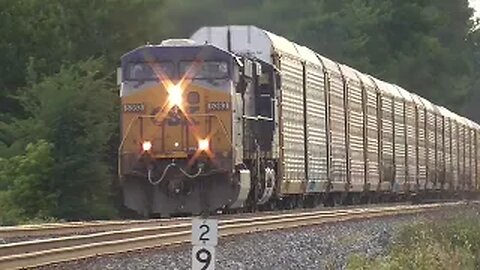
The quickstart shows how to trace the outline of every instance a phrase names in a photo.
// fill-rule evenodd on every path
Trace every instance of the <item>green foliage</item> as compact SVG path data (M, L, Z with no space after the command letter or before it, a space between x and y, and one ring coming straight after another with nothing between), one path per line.
M52 170L54 190L58 207L48 213L58 218L79 219L84 218L107 217L113 214L110 198L110 188L115 168L118 137L117 97L113 88L114 72L120 56L127 51L150 40L161 40L160 17L152 16L164 5L162 0L110 0L106 1L84 0L61 1L55 0L24 0L16 1L0 0L0 71L0 150L0 156L6 159L22 155L27 145L40 139L45 140L53 145L52 152L55 164ZM87 60L93 58L102 60Z
M162 1L152 0L111 0L107 1L83 0L60 1L56 0L22 0L16 1L0 0L0 64L0 108L0 113L8 113L17 116L22 112L22 107L16 102L14 97L19 93L18 88L42 77L58 72L62 65L71 64L93 57L104 57L112 70L118 59L124 52L157 36L159 32L159 27L150 27L159 24L151 20L151 14L162 6Z
M394 244L385 258L380 258L370 259L359 255L355 255L350 258L347 269L390 269L388 270L413 269L432 270L443 269L447 270L456 269L480 269L480 220L479 216L472 218L459 217L438 223L427 223L415 224L407 226L401 230L394 241Z
M29 101L33 100L36 104L28 109L35 123L31 126L36 136L41 136L56 145L53 152L56 163L54 171L55 177L55 184L60 192L58 202L60 206L54 215L69 218L93 218L107 215L109 187L112 178L109 172L109 168L105 161L109 139L115 128L116 110L114 93L105 76L99 73L103 68L100 61L89 60L66 68L62 68L59 73L34 86L26 95Z
M16 156L8 159L0 159L0 224L13 224L27 219L34 218L43 219L52 215L56 208L57 192L54 188L53 175L53 171L54 161L52 155L52 145L42 140L36 143L27 145L25 154Z
M51 154L54 161L51 169L50 192L55 195L55 207L47 213L59 218L76 219L105 218L113 214L110 202L110 185L113 178L110 172L110 167L107 163L108 144L116 127L116 106L113 88L109 83L107 77L101 72L104 68L102 60L88 60L77 64L62 68L58 74L46 78L40 82L25 90L21 99L29 118L15 121L3 129L8 141L14 141L10 148L18 148L21 144L25 145L32 141L43 140L50 142L53 146Z

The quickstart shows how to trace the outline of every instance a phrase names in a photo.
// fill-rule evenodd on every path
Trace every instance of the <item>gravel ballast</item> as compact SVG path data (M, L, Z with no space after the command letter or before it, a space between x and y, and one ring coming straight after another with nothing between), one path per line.
M391 217L384 217L365 220L358 220L271 232L258 233L221 238L216 249L216 269L227 269L231 270L252 269L344 269L350 254L365 254L372 257L385 254L397 230L404 225L422 221L439 220L454 216L459 213L470 215L478 215L479 206L459 206L436 211L417 214ZM83 269L88 270L123 269L148 270L169 269L190 269L191 259L191 245L180 246L180 247L152 249L87 259L43 267L37 269Z

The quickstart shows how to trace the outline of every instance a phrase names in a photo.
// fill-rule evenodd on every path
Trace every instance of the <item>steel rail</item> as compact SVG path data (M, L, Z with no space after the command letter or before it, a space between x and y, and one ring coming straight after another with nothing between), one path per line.
M128 229L133 228L141 228L151 226L168 226L174 224L179 224L183 222L190 222L190 218L186 217L184 218L162 219L136 220L106 220L73 222L51 223L11 226L0 226L0 243L2 239L7 240L13 238L28 238L50 236L63 236L75 234L79 234ZM268 211L266 212L248 213L251 215L259 215L257 214L267 215L280 214L285 212ZM219 219L229 219L236 218L241 214L227 214L218 216ZM391 206L389 205L370 205L371 207L386 206ZM349 208L341 208L344 209L352 209L351 207ZM327 212L332 210L323 210ZM291 209L288 213L292 213Z
M157 234L184 231L190 229L191 223L185 222L180 224L162 225L154 227L133 228L129 229L96 233L85 235L76 235L54 238L33 240L29 241L17 242L0 245L0 257L23 253L33 252L41 250L51 249L63 247L76 246L96 242L111 241ZM343 209L345 210L327 211L321 211L283 214L279 215L273 215L245 218L240 218L229 220L224 220L219 222L220 225L240 224L252 222L282 220L286 218L308 218L312 216L320 216L327 218L331 216L338 217L345 215L353 214L362 210L356 209Z
M182 223L169 226L139 228L86 235L80 235L58 238L22 242L0 245L0 269L17 269L38 266L107 254L111 254L155 247L183 244L190 242L191 228L191 223ZM441 204L417 205L408 205L372 208L363 208L328 211L319 211L273 215L219 221L219 236L228 236L255 232L276 230L343 221L355 219L363 219L375 217L414 213L431 210L440 209L447 206L456 206L463 203L445 203Z
M149 220L105 221L77 222L53 223L47 223L35 225L5 226L0 228L0 239L3 239L19 237L42 236L51 234L58 235L63 235L88 232L97 231L117 230L157 225L161 226L176 223L184 222L191 219L187 218L177 218L179 219L163 220L157 220L153 219Z

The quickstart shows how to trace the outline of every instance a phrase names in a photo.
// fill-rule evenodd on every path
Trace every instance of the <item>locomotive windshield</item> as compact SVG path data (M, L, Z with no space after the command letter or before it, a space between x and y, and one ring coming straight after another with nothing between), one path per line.
M188 61L181 61L179 70L182 77L184 76L191 79L225 79L229 77L228 66L227 62L221 61L206 61L202 62Z
M206 61L202 62L190 61L180 61L178 66L180 77L185 77L191 79L225 79L229 77L229 71L227 62L221 61ZM172 62L156 62L152 63L148 62L132 62L127 65L127 80L134 80L144 81L153 80L158 80L159 76L156 73L160 72L168 78L175 78L176 65Z
M155 73L161 72L163 76L167 76L169 78L173 77L175 72L174 64L171 62L156 62L152 63L142 62L135 63L129 63L127 67L127 78L130 80L156 80L160 77Z

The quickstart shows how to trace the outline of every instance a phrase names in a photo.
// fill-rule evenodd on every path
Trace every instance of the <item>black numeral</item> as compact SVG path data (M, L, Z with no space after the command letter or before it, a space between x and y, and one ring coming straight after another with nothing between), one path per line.
M201 229L205 228L205 230L200 236L199 240L202 241L209 241L209 238L205 237L205 236L209 231L210 229L208 225L207 225L204 224L200 226L200 230Z
M211 253L207 249L203 248L199 250L198 250L196 254L196 258L198 262L204 263L204 266L200 269L202 270L207 270L211 262L212 257Z

